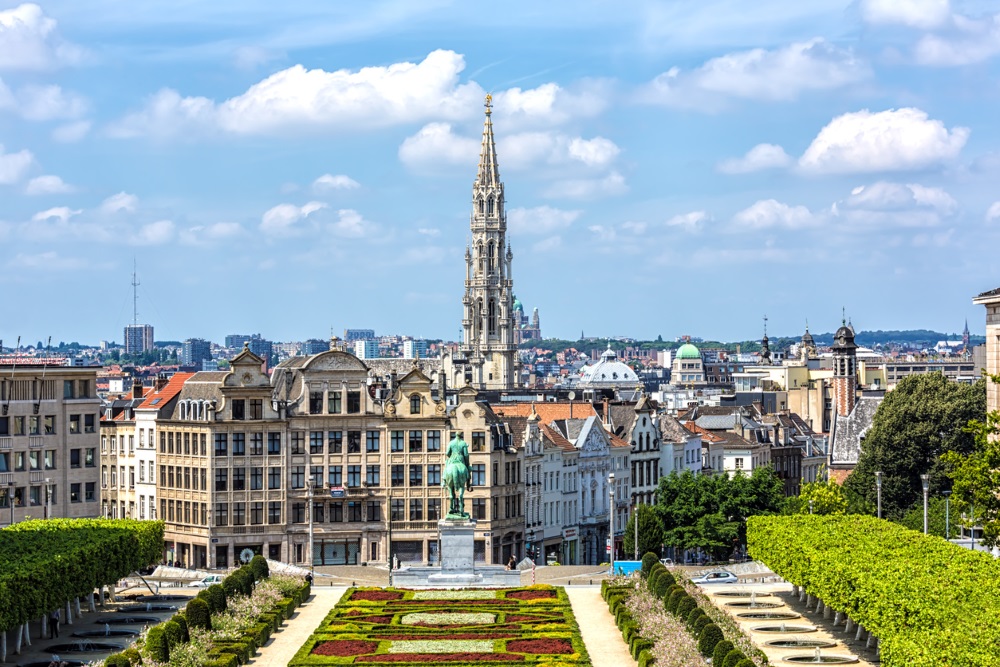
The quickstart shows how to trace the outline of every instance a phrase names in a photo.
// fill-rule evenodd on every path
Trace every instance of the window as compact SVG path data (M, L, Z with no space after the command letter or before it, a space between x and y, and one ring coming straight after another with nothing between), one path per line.
M72 483L70 486L70 503L78 503L82 501L81 494L81 483Z
M249 399L249 406L250 410L249 419L254 420L259 420L263 419L263 399Z
M268 490L281 489L281 467L268 467Z
M328 471L328 484L332 487L343 487L342 466L329 466Z
M81 463L80 456L81 450L79 449L70 449L70 468L81 468ZM3 468L2 472L7 472L7 470Z
M391 431L391 452L404 452L404 432L400 430Z
M470 466L470 479L473 486L478 486L482 487L486 486L486 468L485 464L474 464Z
M30 451L28 455L29 461L30 470L39 470L41 466L40 461L40 452L36 451Z
M423 448L423 436L422 431L412 430L409 433L409 452L420 452Z
M263 445L263 433L250 433L250 456L262 456L264 452Z
M135 470L134 466L129 466L129 488L131 489L135 487Z
M324 431L310 431L309 448L310 454L322 454L324 450Z
M421 412L421 398L419 394L415 394L410 397L410 415L419 415Z
M0 417L0 436L6 436L10 435L10 418L5 416Z
M305 466L294 466L291 470L291 489L300 489L305 488Z
M348 445L347 453L351 454L361 453L361 431L348 431L347 437Z
M441 498L430 498L427 502L427 521L438 521L441 517Z
M432 464L427 466L427 486L437 486L441 484L441 464Z
M369 430L366 434L366 452L371 453L375 453L379 452L380 446L380 432Z
M342 411L342 396L340 391L330 390L328 394L328 414L340 414Z
M404 486L404 465L391 465L391 487L400 487Z
M232 420L246 420L246 401L243 399L234 399L232 402Z
M371 487L376 487L380 486L380 465L368 465L366 469L366 484Z
M314 488L321 487L323 486L323 465L314 465L310 467L310 476L309 478Z
M96 482L85 482L85 495L84 497L86 502L96 502Z
M79 434L81 431L81 415L76 414L70 415L69 430L69 434Z
M268 455L280 455L281 451L281 440L280 433L269 432L267 435L268 447Z
M322 414L323 398L323 391L311 391L309 395L309 414Z
M352 488L361 487L361 465L349 465L347 471L347 486Z
M228 491L228 470L224 469L216 469L215 474L215 491L219 492ZM173 486L172 482L170 486Z
M473 431L472 436L471 451L476 452L482 452L486 451L486 433L483 431Z
M215 456L220 457L228 456L228 434L224 433L217 433L214 435L215 449Z
M191 455L190 442L190 433L183 433L183 450L185 455ZM122 441L122 446L124 449L124 435Z
M436 452L441 450L441 432L436 430L427 431L427 452Z
M246 504L243 502L237 502L232 504L233 512L233 517L232 524L235 526L241 526L246 524Z
M282 503L279 501L268 501L268 524L280 524L282 520L281 515L281 507Z
M423 486L423 465L411 465L409 468L409 486L413 487L415 486Z
M71 380L63 380L63 389L64 399L70 399L74 398L74 382Z
M232 456L245 456L246 452L245 445L245 433L232 433Z
M217 503L215 509L215 519L214 517L215 526L219 527L228 525L228 518L229 508L228 503Z
M361 401L360 392L356 391L347 391L347 413L352 414L361 412Z
M55 434L55 416L48 415L43 417L43 426L45 435L50 435Z
M328 451L332 454L339 454L343 453L343 435L341 431L330 431L328 434Z
M343 503L339 502L332 502L329 506L329 520L331 523L336 522L343 522Z
M264 502L252 502L250 505L250 525L259 525L263 524L263 520Z
M362 503L359 501L348 501L348 522L359 522L363 520L362 515Z
M232 470L233 474L232 479L232 489L235 491L242 491L246 490L246 468L242 467L237 467Z
M306 503L302 502L296 502L292 504L292 512L291 523L306 523Z
M291 434L291 454L305 454L305 431L293 431Z
M323 523L325 520L325 504L322 502L314 502L312 505L312 519L314 523Z
M740 470L744 469L744 458L740 457L736 457L734 465L736 470Z
M46 450L44 454L44 465L46 470L55 469L56 465L55 462L55 458L56 450Z
M479 520L486 520L486 498L472 498L472 518Z
M38 435L39 433L40 424L39 417L35 416L31 416L29 419L29 435Z
M423 499L410 499L409 508L409 517L410 521L418 521L423 520Z
M390 520L395 521L401 521L405 520L405 501L402 499L392 499L390 502Z
M377 522L382 520L381 509L381 504L377 501L367 501L367 505L366 509L367 513L367 521L372 522Z

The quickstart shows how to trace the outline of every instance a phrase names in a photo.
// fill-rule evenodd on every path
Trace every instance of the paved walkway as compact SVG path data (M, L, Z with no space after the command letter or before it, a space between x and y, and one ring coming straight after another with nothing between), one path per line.
M636 665L630 654L622 636L616 625L607 605L601 596L599 587L572 586L565 588L578 624L593 667L627 667Z
M285 667L298 650L315 630L326 615L346 591L346 587L314 587L310 599L299 607L290 619L279 629L247 664L257 667Z

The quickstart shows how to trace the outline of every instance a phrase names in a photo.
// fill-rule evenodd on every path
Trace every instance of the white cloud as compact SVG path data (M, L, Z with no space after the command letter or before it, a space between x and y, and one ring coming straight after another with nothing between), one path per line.
M793 229L798 229L812 226L818 222L817 218L805 206L791 206L773 199L759 200L749 207L735 214L733 218L734 222L742 226L754 229L760 229L778 227Z
M422 228L417 228L417 232L422 235L430 236L431 237L435 237L440 235L440 229L434 228Z
M359 183L353 179L345 175L337 175L325 174L315 179L312 186L315 191L345 190L356 189L360 187Z
M854 188L846 199L836 203L831 208L831 213L837 220L837 224L849 224L855 227L876 230L905 227L928 227L940 224L942 220L955 214L959 209L957 201L941 188L924 186L919 184L904 184L882 181Z
M925 112L916 108L902 108L873 113L867 110L845 114L835 118L821 130L799 160L799 166L803 171L815 173L851 173L916 170L933 166L956 158L969 137L970 129L962 127L947 129L941 121L929 119Z
M373 231L373 227L369 221L365 220L361 214L357 211L352 209L341 209L337 211L338 219L331 226L334 233L341 236L355 238L359 238L368 235L370 231Z
M52 136L53 140L61 143L73 143L79 141L85 137L90 130L92 125L90 121L78 121L59 126L52 131Z
M599 114L606 108L610 97L609 83L598 80L588 80L578 84L572 89L566 89L554 83L542 84L536 88L523 90L516 87L498 92L493 96L495 110L498 117L503 118L504 123L515 125L538 122L552 124L562 123L573 117L592 116Z
M137 196L123 192L120 192L105 199L101 204L99 210L103 213L109 215L122 211L130 213L135 211L139 201Z
M571 179L555 182L546 191L546 196L554 198L586 199L624 194L628 189L624 176L617 171L613 171L603 178L583 179Z
M930 29L941 26L947 23L952 15L949 0L862 0L860 6L862 17L866 22L874 24L898 24L920 29Z
M518 208L508 209L507 215L510 232L517 234L529 234L546 235L567 228L581 215L582 211L578 210L564 210L544 205L539 207L529 208Z
M870 77L870 67L850 50L841 48L820 38L816 38L809 41L796 43L774 50L756 49L728 54L708 61L697 69L687 72L675 67L655 78L644 90L643 97L649 102L685 108L710 109L718 106L723 98L729 97L771 100L793 100L806 91L835 89Z
M167 243L173 238L175 229L174 223L169 220L162 220L143 225L128 241L133 245L161 245Z
M34 163L34 156L29 150L23 150L13 153L5 153L3 145L0 143L0 185L10 185L19 182L27 171Z
M960 66L984 61L1000 54L1000 14L986 17L982 19L972 19L956 14L951 17L953 28L942 34L929 34L922 37L915 47L914 55L917 62L925 65L946 66Z
M58 33L56 21L46 16L38 4L26 3L11 9L0 11L0 69L17 70L43 70L80 62L84 55L83 49L62 40Z
M32 179L27 183L24 194L31 195L63 194L75 192L76 188L64 182L59 176L53 175L42 175Z
M48 251L36 254L27 254L19 253L6 263L8 268L22 269L41 269L47 271L76 271L88 268L88 264L84 259L63 257L54 251Z
M54 220L63 223L67 222L71 217L81 214L82 210L72 210L67 207L54 207L37 213L32 217L32 221L39 222Z
M534 252L539 253L550 252L556 250L562 246L562 238L559 236L553 236L533 244L532 249Z
M450 124L437 122L426 125L414 135L406 138L401 145L398 152L401 161L410 166L438 162L453 164L475 165L480 146L479 141L454 134Z
M206 245L213 242L233 238L242 234L244 230L239 223L231 222L220 222L205 226L194 226L180 232L180 242L189 245Z
M698 228L710 218L704 210L699 210L673 216L665 222L668 227L680 227L692 231Z
M742 157L726 159L717 165L717 170L722 173L729 174L743 174L768 169L784 168L792 164L792 159L781 146L772 144L763 143L755 146Z
M992 204L988 209L985 217L988 222L992 222L996 220L1000 219L1000 200Z
M87 104L84 98L74 93L64 91L59 85L32 85L20 88L16 94L16 101L18 113L26 119L34 121L43 121L57 119L72 119L80 117L87 111Z
M620 152L619 147L613 142L600 136L589 140L578 137L571 140L568 147L568 153L570 157L592 167L601 167L610 164Z
M313 213L328 207L324 202L311 201L300 207L293 204L280 204L270 209L263 214L260 230L266 234L279 235L289 234L293 232L295 223L306 218Z

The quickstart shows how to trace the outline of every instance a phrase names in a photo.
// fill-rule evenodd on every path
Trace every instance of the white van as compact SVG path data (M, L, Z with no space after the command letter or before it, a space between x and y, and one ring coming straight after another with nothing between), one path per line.
M221 584L224 577L224 575L216 574L206 576L206 577L201 580L190 584L191 587L206 588L215 584Z

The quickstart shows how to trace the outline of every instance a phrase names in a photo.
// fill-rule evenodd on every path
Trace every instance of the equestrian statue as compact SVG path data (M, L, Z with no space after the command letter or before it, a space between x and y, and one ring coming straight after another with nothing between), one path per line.
M462 434L458 433L447 446L445 457L446 461L442 478L442 487L448 490L450 502L446 520L467 520L471 517L464 509L464 496L466 490L471 491L472 487L470 471L468 444L464 440Z

